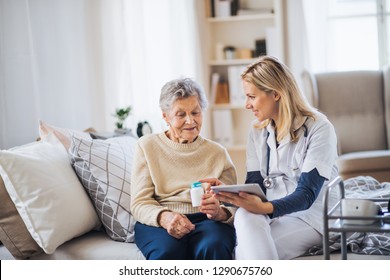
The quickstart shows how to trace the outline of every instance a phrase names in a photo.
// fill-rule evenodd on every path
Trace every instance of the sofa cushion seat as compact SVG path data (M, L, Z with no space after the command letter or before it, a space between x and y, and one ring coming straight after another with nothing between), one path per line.
M141 252L138 248L135 243L118 242L111 239L109 237L104 231L91 231L90 232L67 242L58 247L53 254L47 254L43 253L30 258L36 260L143 260L145 259Z
M145 260L142 254L134 243L117 242L109 238L106 233L97 231L92 231L84 235L71 240L63 244L51 255L43 253L33 257L30 259L41 260ZM389 260L389 256L381 255L372 255L358 254L349 252L347 255L347 260ZM0 245L0 260L11 260L13 257L4 246ZM297 257L296 260L324 260L323 255L309 255ZM330 258L336 260L342 259L339 251L337 252L331 252Z
M337 163L338 165L340 175L345 179L358 176L367 176L369 175L375 178L379 181L389 181L390 174L386 171L390 170L390 150L380 150L378 151L368 151L356 152L344 154L340 156Z

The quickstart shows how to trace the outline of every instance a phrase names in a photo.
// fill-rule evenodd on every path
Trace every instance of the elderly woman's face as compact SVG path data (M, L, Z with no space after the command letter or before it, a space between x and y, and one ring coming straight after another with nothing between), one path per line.
M202 115L202 111L199 102L198 98L195 96L191 96L191 97L175 101L170 112L164 113L163 111L163 116L169 126L169 138L172 140L180 143L193 142L199 134L201 129L203 116Z

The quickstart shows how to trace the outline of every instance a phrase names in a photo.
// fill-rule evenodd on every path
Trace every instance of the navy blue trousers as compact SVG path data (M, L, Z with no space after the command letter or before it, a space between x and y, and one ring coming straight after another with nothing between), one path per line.
M199 213L186 215L195 226L194 230L180 239L173 238L164 228L145 225L137 222L135 226L135 242L147 260L186 260L190 259L211 260L223 260L232 259L232 254L236 243L235 231L233 227L223 223L209 220L205 214Z

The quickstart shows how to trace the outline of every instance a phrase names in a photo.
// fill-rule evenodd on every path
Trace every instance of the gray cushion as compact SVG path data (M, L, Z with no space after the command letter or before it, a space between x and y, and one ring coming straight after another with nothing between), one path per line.
M77 174L88 193L94 205L98 215L107 233L113 240L125 242L134 242L134 227L135 221L130 212L130 189L131 167L136 140L132 137L118 137L105 140L90 140L73 137L70 151L72 159L72 164Z

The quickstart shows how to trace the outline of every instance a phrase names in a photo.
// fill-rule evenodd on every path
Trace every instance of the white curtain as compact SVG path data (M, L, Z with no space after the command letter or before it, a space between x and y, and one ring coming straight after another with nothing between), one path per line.
M203 83L200 67L197 22L199 1L192 0L6 0L0 0L0 148L4 149L33 141L38 135L38 120L41 119L53 125L81 130L92 126L101 131L113 131L115 119L111 115L116 108L131 105L133 109L128 126L134 129L137 122L146 120L151 123L155 131L163 129L158 104L158 98L161 86L168 80L182 76L190 76Z
M285 2L285 20L286 20L284 32L285 32L286 50L286 62L290 69L293 73L300 87L304 90L304 82L302 76L303 71L307 70L315 72L321 72L326 69L327 57L327 28L326 24L327 18L327 0L290 0Z
M306 35L304 39L306 52L305 54L306 70L309 70L313 72L322 72L327 70L327 63L329 56L327 49L328 43L328 28L327 24L328 10L328 0L318 0L314 1L310 0L302 0L304 27L304 34Z
M93 108L87 105L96 86L88 81L89 75L86 62L88 58L88 49L85 38L88 29L84 23L85 5L80 1L54 1L0 0L0 69L1 143L1 149L33 141L38 135L38 118L45 119L59 125L72 125L76 128L85 128L91 125Z
M198 19L202 11L199 6L199 0L133 0L124 2L123 8L125 33L124 47L128 52L129 56L123 57L128 60L128 68L131 79L127 79L128 85L128 91L133 93L129 102L133 106L135 118L130 118L134 122L148 120L155 131L165 129L165 125L162 121L162 116L158 104L161 87L169 80L185 76L193 78L203 85L201 63L201 41ZM123 97L130 96L124 92Z

